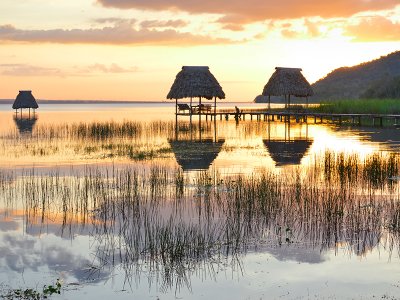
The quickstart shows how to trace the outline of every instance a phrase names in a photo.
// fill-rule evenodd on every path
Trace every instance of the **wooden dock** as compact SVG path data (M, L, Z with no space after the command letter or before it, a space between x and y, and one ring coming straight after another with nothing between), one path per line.
M340 125L344 123L358 126L362 125L383 126L385 125L400 126L400 115L367 114L340 114L320 113L303 111L299 112L291 111L272 111L252 110L241 110L240 114L238 114L233 110L219 110L199 113L181 112L176 113L176 116L184 116L189 117L200 116L200 117L204 116L206 120L211 119L228 120L231 118L238 120L276 121L290 121L294 120L298 123L302 122L325 123L329 122L338 124Z

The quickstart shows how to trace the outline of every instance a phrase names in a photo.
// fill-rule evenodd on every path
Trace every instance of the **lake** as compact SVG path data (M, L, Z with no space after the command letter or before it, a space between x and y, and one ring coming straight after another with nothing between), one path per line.
M156 103L106 103L42 104L36 113L14 113L8 105L0 104L0 282L3 295L15 295L16 290L33 289L41 293L44 285L54 285L58 278L62 283L61 294L51 296L57 299L97 299L101 298L138 299L367 299L375 298L396 299L400 296L399 256L400 244L399 158L400 140L399 129L392 127L353 127L344 125L273 121L199 120L195 115L191 124L188 117L180 117L176 124L174 102ZM222 103L222 107L264 107L266 104Z

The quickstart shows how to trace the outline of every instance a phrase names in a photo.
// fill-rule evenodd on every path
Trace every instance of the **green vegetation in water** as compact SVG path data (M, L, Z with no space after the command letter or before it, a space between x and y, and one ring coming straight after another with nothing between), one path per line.
M352 100L339 100L335 101L323 102L318 106L310 107L309 110L322 113L352 114L400 114L400 99L354 99Z
M54 294L60 294L62 285L60 280L58 278L56 282L54 285L45 286L43 287L42 291L40 291L33 289L14 289L8 290L4 295L3 293L0 297L4 299L23 299L34 300L47 299Z

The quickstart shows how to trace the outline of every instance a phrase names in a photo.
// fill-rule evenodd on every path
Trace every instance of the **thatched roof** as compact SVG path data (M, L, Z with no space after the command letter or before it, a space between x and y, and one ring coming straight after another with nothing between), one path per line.
M205 66L183 66L181 71L177 75L175 80L167 96L167 99L178 99L194 97L202 97L207 99L211 99L214 97L221 99L225 99L225 94L222 89L218 82L211 72L209 71L209 67Z
M225 140L221 139L215 142L211 139L207 139L200 141L192 141L188 140L178 141L173 140L169 141L169 142L174 153L178 164L181 166L184 171L195 170L207 170L212 163L216 158L221 150Z
M277 140L263 140L263 142L269 152L270 156L274 161L277 166L292 165L296 165L300 164L301 160L305 155L312 144L314 140L310 139L306 139L284 140Z
M16 99L13 104L12 108L14 109L27 108L38 108L38 105L34 97L31 92L32 91L26 90L28 91L19 91L19 93L16 98Z
M37 120L37 117L35 116L29 118L25 117L22 117L14 116L14 120L18 129L21 134L24 133L32 133L33 129L34 126Z
M298 68L289 68L275 67L276 70L271 77L268 82L264 87L262 95L267 96L272 96L293 95L297 97L306 97L311 96L314 94L312 89L309 83L301 73L302 69Z

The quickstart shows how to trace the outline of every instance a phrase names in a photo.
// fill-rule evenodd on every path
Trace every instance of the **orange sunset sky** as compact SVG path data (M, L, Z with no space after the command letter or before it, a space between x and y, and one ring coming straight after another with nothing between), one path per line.
M312 83L338 67L352 65L367 61L400 49L400 0L208 0L0 0L0 99L14 99L20 89L31 89L37 99L160 100L164 100L175 77L183 65L208 65L224 89L228 100L241 101L252 101L261 91L276 66L301 67L306 78Z

